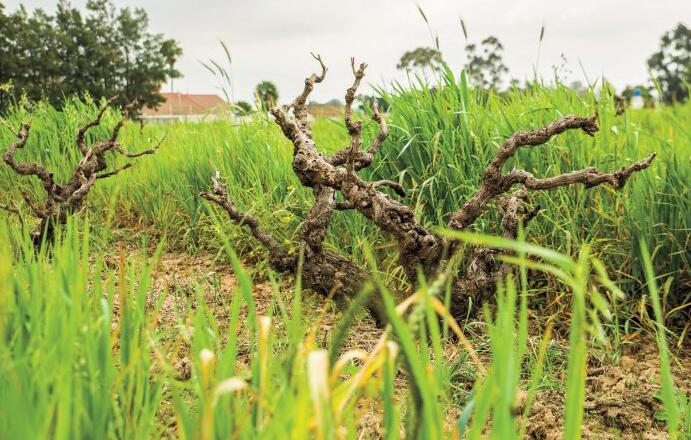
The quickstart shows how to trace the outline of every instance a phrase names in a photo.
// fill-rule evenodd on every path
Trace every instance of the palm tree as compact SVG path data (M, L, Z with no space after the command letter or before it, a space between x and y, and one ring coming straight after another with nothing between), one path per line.
M258 103L264 110L268 110L276 105L278 98L278 94L276 86L272 82L268 81L263 81L256 86L255 93Z

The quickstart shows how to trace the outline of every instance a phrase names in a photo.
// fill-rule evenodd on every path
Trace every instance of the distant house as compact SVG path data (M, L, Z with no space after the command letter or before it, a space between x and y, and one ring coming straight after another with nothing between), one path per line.
M161 94L166 100L156 108L152 108L146 107L142 109L141 117L144 121L159 122L190 121L198 121L207 119L216 119L223 116L230 116L230 105L220 97L216 95L204 94L187 94L176 92L162 92Z

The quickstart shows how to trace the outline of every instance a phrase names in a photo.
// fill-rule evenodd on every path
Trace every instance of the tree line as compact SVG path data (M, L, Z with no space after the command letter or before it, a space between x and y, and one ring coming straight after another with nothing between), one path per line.
M667 32L661 37L659 50L652 54L645 63L650 74L649 84L627 86L622 93L624 98L630 99L635 89L639 89L645 99L652 100L655 89L663 103L685 102L689 97L689 84L691 84L691 29L680 22L675 28ZM502 86L509 71L503 60L503 46L497 37L489 36L479 44L469 43L465 46L466 60L464 66L469 82L475 87L499 91ZM439 71L444 63L441 51L437 48L421 47L405 52L396 68L410 72ZM460 22L467 41L467 33L463 21ZM544 26L540 34L540 43L544 36ZM517 80L510 80L512 87L517 84ZM575 88L583 87L575 83Z
M155 106L164 101L158 90L168 79L182 76L174 67L182 51L177 41L149 31L148 15L142 8L117 8L108 0L88 0L84 12L61 0L53 16L38 8L30 15L23 5L13 12L6 12L4 4L0 3L0 83L7 93L0 93L0 112L21 95L31 100L43 99L60 108L68 96L86 92L96 98L117 96L117 104L122 105L135 102L132 111L136 112L144 106Z
M44 99L60 109L67 96L86 92L96 99L118 96L116 103L122 106L134 102L131 112L136 115L143 106L154 107L165 100L158 91L166 81L182 76L174 65L183 52L177 42L160 34L150 32L148 16L142 8L116 8L110 0L88 0L84 13L65 0L60 0L53 16L38 8L31 15L23 5L13 12L7 12L0 1L0 112L22 95L33 101ZM691 29L681 23L661 37L659 50L648 58L647 65L651 78L648 84L627 87L621 95L628 100L637 88L646 100L652 101L655 90L664 103L684 102L688 99L691 80ZM465 46L466 61L464 67L470 83L479 88L498 91L505 84L509 71L503 60L504 47L498 38L490 35L479 44L469 43ZM407 71L438 71L444 63L441 51L437 48L419 47L404 53L396 68ZM278 90L271 81L261 81L254 90L257 107L266 111L278 102ZM238 113L251 113L252 107L248 102L237 102ZM468 42L465 25L461 20L463 32ZM544 26L540 35L540 43L544 35ZM519 82L511 79L511 87Z

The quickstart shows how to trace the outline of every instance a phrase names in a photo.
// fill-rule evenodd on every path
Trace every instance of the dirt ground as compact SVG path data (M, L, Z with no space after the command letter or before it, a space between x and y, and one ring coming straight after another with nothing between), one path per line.
M589 367L586 388L583 438L603 440L626 439L663 439L668 438L662 412L662 403L657 397L660 389L659 380L659 364L656 342L652 339L648 338L627 347L618 364ZM562 438L564 393L554 391L548 391L538 394L532 409L528 427L529 438L555 440ZM691 394L691 358L688 353L676 358L673 367L676 387Z
M588 370L583 439L667 439L661 402L657 397L659 389L659 366L655 340L648 336L641 336L632 343L625 345L618 363L603 364L600 360L592 359ZM192 297L200 284L205 294L206 300L215 316L221 334L225 334L229 299L237 286L236 280L229 265L216 265L213 254L202 252L193 255L178 253L168 253L161 255L154 277L152 304L161 292L177 291L178 295L167 295L159 316L159 326L175 326L186 301L180 301L179 292ZM562 439L564 387L556 386L539 392L536 396L528 422L528 439ZM322 297L307 291L304 295L304 313L317 319L319 343L326 343L330 331L340 316L339 311ZM361 319L350 333L346 347L370 350L382 333L370 319ZM691 394L691 355L688 350L675 355L673 367L677 387ZM289 280L284 280L285 285L276 287L268 283L254 282L253 294L259 314L266 314L272 303L274 289L288 290ZM370 410L364 408L363 427L370 437L376 437L381 428L381 417L374 411L375 402L363 402ZM191 365L186 348L181 343L176 366L179 380L185 380L191 373ZM249 347L241 347L239 361L242 365L249 354ZM557 338L554 342L563 346L564 357L568 353L566 343L559 343ZM458 347L451 347L451 351L458 356ZM137 258L136 250L128 258ZM279 322L276 331L281 331Z

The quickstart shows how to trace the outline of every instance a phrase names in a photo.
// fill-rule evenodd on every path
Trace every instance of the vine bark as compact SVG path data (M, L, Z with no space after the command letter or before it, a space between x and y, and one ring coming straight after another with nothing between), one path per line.
M354 120L352 106L367 66L363 63L356 67L355 60L351 59L354 81L345 94L345 111L344 122L351 140L349 145L330 156L320 152L312 137L310 117L305 104L316 83L323 81L327 70L320 56L315 56L321 67L321 74L312 74L305 81L304 91L291 103L270 110L283 133L293 144L292 168L302 185L314 189L315 203L304 224L299 248L304 254L303 282L321 293L354 296L368 279L367 273L346 257L322 251L322 243L334 210L355 210L375 224L384 233L394 238L398 242L399 261L413 289L417 286L420 273L430 280L446 268L459 243L427 230L416 218L413 208L400 202L381 190L387 187L400 197L405 197L405 189L398 183L387 180L368 182L357 173L372 164L388 135L388 127L375 102L371 118L379 125L379 132L369 148L362 147L362 122ZM589 188L604 184L620 189L631 175L650 166L655 158L655 153L636 163L613 172L604 172L591 167L547 178L537 178L526 170L514 169L504 173L505 163L520 149L543 145L553 137L569 130L579 130L592 137L598 130L598 114L587 117L567 115L541 128L530 131L517 131L506 140L483 172L479 188L452 214L446 228L462 231L473 225L493 200L500 211L502 234L508 238L516 238L520 222L526 223L538 214L539 207L530 207L527 199L529 192L549 190L579 183ZM478 248L464 269L457 272L452 284L451 312L455 318L466 317L469 305L483 302L494 294L497 281L507 274L507 266L498 263L496 249ZM213 191L216 196L202 192L203 197L223 207L235 223L249 226L254 236L269 249L272 266L278 270L296 270L296 256L278 252L273 245L276 241L263 239L267 232L257 229L255 218L249 219L227 204L228 195L217 177L213 179ZM369 306L381 322L383 316L376 306ZM336 202L336 193L341 193L346 201ZM520 189L511 192L517 184Z

